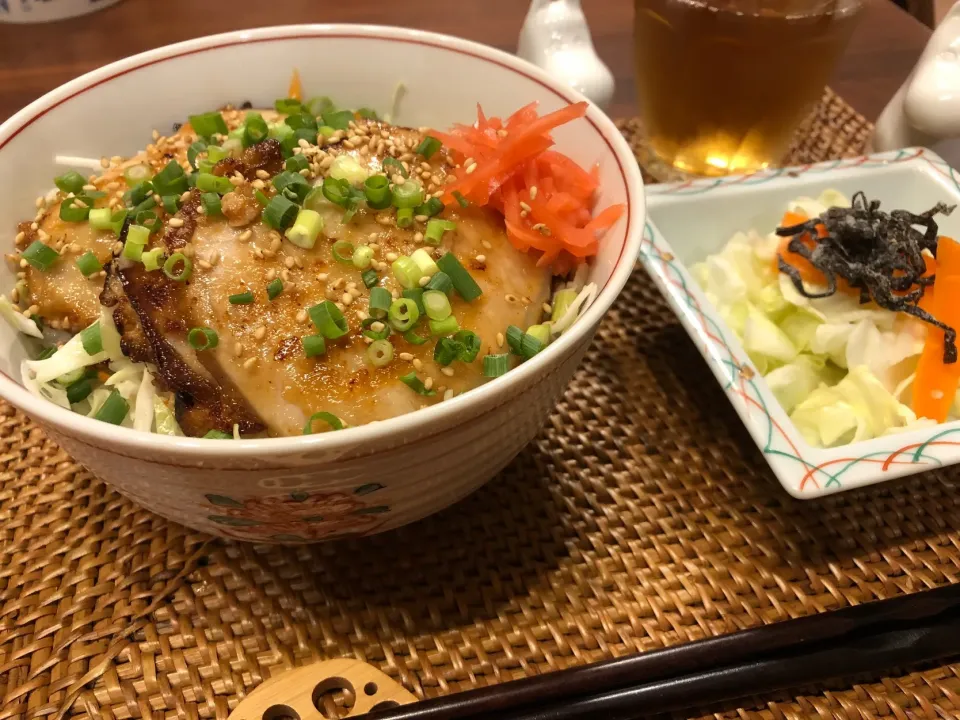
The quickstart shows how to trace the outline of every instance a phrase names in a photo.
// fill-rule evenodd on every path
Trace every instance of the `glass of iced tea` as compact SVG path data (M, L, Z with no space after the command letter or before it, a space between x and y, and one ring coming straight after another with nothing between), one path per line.
M635 57L640 106L653 163L652 172L660 178L695 175L719 175L752 171L780 164L799 125L815 105L852 32L860 7L860 0L635 0Z

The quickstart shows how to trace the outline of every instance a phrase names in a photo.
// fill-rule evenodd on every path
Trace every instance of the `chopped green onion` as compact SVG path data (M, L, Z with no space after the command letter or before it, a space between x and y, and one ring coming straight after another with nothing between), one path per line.
M443 337L438 340L434 352L434 361L442 366L447 366L457 359L463 351L462 345L458 342L451 338Z
M362 165L357 159L348 154L340 154L335 159L328 171L329 175L337 179L345 180L353 186L359 186L363 184L370 175L369 170Z
M83 330L80 334L81 344L87 355L93 356L103 351L103 347L100 324L99 320Z
M168 214L173 215L179 211L181 203L178 195L166 195L162 197L162 202L164 209Z
M346 207L351 197L351 186L347 181L330 177L326 177L322 184L322 193L330 202L342 207Z
M353 244L348 241L342 240L337 240L332 247L332 255L337 262L348 265L352 265L352 259L355 249Z
M206 215L209 216L216 216L222 214L222 203L220 195L215 192L206 192L201 195L201 204Z
M283 283L280 278L276 278L267 285L267 291L268 299L271 301L281 294L283 287Z
M424 344L428 342L428 338L421 337L416 334L414 330L408 330L403 336L405 340L409 343L413 345L420 345Z
M146 228L150 234L157 232L162 229L163 225L156 213L151 210L145 210L135 214L135 223Z
M228 298L229 303L235 305L242 305L254 303L255 297L252 291L244 291L246 292L230 295Z
M459 331L460 327L455 317L451 315L440 320L429 319L429 324L428 322L432 336L443 336L452 335Z
M211 429L201 438L204 439L232 440L233 436L226 432L222 431L218 429Z
M37 356L35 360L43 360L47 359L56 353L58 349L56 346L49 346L43 348Z
M122 230L129 214L127 210L122 209L117 211L111 216L109 229L112 229L114 233L118 236L122 234Z
M414 208L402 208L397 211L397 224L398 228L407 228L413 226L414 216Z
M107 230L112 229L112 221L111 223L112 212L110 208L101 208L97 209L91 209L88 216L88 220L92 228L99 230Z
M197 176L196 188L204 192L214 192L222 195L232 191L235 188L228 178L207 173L202 172Z
M88 219L91 208L88 199L81 196L73 196L66 199L61 203L59 213L60 219L69 222L82 222Z
M66 388L66 392L68 401L71 405L78 403L87 398L92 392L92 385L87 377L82 378L71 384Z
M370 317L377 319L387 318L387 314L392 302L392 296L390 292L384 288L380 287L371 288L368 311Z
M508 346L513 354L520 355L521 351L522 338L524 333L519 327L512 325L507 327L505 336Z
M313 248L320 233L323 228L323 218L315 211L307 209L300 209L294 223L284 234L286 238L293 244L301 248L309 249Z
M293 194L297 202L302 202L312 189L310 183L301 175L297 172L291 171L284 171L273 178L272 182L278 193L288 190Z
M388 318L391 326L399 332L405 332L411 329L416 323L420 316L420 312L415 301L408 298L400 298L391 303L388 313Z
M113 390L98 410L94 416L95 419L115 425L120 425L123 421L128 413L129 407L128 403L117 390Z
M444 271L437 271L430 279L424 287L425 290L432 291L439 291L448 294L453 290L453 284L451 279Z
M549 344L551 332L549 323L532 325L527 329L526 334L531 336L540 342L543 347Z
M167 195L179 195L188 189L188 180L182 167L174 160L170 160L168 164L152 179L153 189L162 196Z
M86 183L84 177L74 170L70 170L54 179L55 184L62 192L78 194L82 191L83 187Z
M450 316L452 312L451 304L446 294L443 292L433 290L429 291L425 291L423 295L423 302L427 316L433 320L441 320Z
M402 256L392 263L392 269L395 276L402 286L407 289L415 288L419 286L419 281L422 275L418 266L410 257Z
M425 239L428 244L436 246L440 244L444 233L448 231L454 231L456 228L456 224L448 220L435 218L428 220L426 228Z
M149 240L150 230L146 227L139 225L129 225L122 253L124 258L134 261L140 261L145 246Z
M306 357L313 357L325 354L326 350L325 339L322 335L303 336L301 339L302 346Z
M348 325L342 313L334 303L328 300L309 308L309 314L312 321L322 335L331 341L337 339L348 333Z
M378 116L375 110L366 107L362 107L356 110L356 115L363 119L374 120L379 120Z
M246 118L244 124L244 130L242 140L243 147L248 147L256 144L266 139L269 132L269 128L266 122L259 113L249 113Z
M483 294L480 287L473 278L452 253L448 252L437 261L439 268L448 275L452 281L454 288L461 297L468 302L471 302Z
M319 116L326 112L331 112L337 110L331 98L327 96L318 96L309 99L306 104L308 111L315 116Z
M293 113L298 113L303 112L304 106L300 101L292 98L277 99L274 105L277 112L286 115Z
M416 148L414 153L421 155L428 161L441 147L441 143L437 138L430 136L426 136Z
M420 315L425 315L426 313L425 307L423 301L424 290L419 287L406 289L402 290L402 297L412 299L416 304Z
M454 191L450 194L457 200L461 207L465 208L469 206L469 201L458 191Z
M303 129L310 130L315 135L317 131L317 121L315 117L307 112L301 112L299 113L291 114L286 117L284 121L287 125L296 131Z
M143 252L141 256L141 261L143 264L146 271L150 272L159 270L162 267L161 262L163 258L163 248L159 247L151 250Z
M383 175L372 175L364 181L363 191L369 207L380 210L389 207L392 201L392 197L388 179Z
M521 339L521 344L520 353L525 359L529 359L544 349L544 344L535 336L524 332Z
M354 251L352 257L352 262L355 267L360 270L364 270L370 266L374 255L373 249L366 245L360 245Z
M281 142L281 145L290 138L294 136L295 131L283 122L269 124L268 136Z
M422 186L416 180L408 180L401 185L395 185L392 191L392 204L398 208L415 208L422 203L424 198Z
M207 160L215 165L215 164L229 156L229 152L223 146L213 145L209 145L207 151Z
M63 387L66 387L85 377L86 376L87 367L81 367L64 374L56 378L55 382Z
M468 363L473 362L479 353L482 343L478 335L471 331L461 330L454 335L453 339L460 345L458 358L461 362Z
M284 157L291 157L295 148L299 147L299 141L302 139L311 145L316 145L317 141L317 131L306 128L302 128L293 130L287 126L291 134L287 135L281 141L281 148L284 152Z
M362 335L373 340L383 340L389 337L392 333L392 328L384 322L371 317L368 317L362 321L361 325ZM372 329L375 324L380 326L379 330Z
M192 329L188 332L187 339L188 343L195 351L202 351L217 348L219 341L218 334L212 329L205 327L197 327Z
M409 176L408 171L400 160L392 157L387 157L383 161L381 166L384 172L390 175L395 174L399 174L406 180ZM395 166L396 170L392 172L388 169ZM419 183L415 184L419 187Z
M254 194L256 199L261 205L265 206L269 204L270 198L266 194L259 190L255 190Z
M313 428L315 421L321 421L327 424L333 431L337 431L343 429L342 421L336 416L327 412L317 412L310 417L304 427L303 432L304 435L313 434L314 432Z
M498 354L494 355L486 355L483 359L483 364L482 373L484 377L493 378L499 377L505 374L510 369L510 358L509 354Z
M552 300L552 304L551 321L556 322L563 318L578 295L577 290L569 289L562 289L556 292Z
M126 169L123 174L126 182L129 186L133 186L140 182L150 179L153 175L152 169L148 164L141 163L130 166Z
M197 140L189 146L187 153L187 158L189 163L195 171L197 168L196 162L199 154L207 151L207 143L202 140Z
M274 197L270 200L263 213L263 218L266 223L275 229L280 230L284 230L292 225L295 221L299 213L299 209L297 205L284 197L279 195Z
M196 180L199 174L199 171L187 174L187 180L188 188L195 188L196 184Z
M214 168L216 164L208 158L198 161L198 174L203 173L212 174ZM194 177L192 185L195 188L198 177Z
M85 277L89 277L103 269L102 265L99 261L94 253L88 250L79 258L75 262L76 266Z
M173 280L180 282L186 282L192 276L192 261L181 252L178 252L171 255L165 262L163 266L163 270L166 276ZM177 273L175 269L178 264L182 264L181 270Z
M125 204L130 207L135 207L149 198L151 198L154 191L154 187L151 181L144 181L136 185L125 193L124 192L123 199Z
M423 215L428 217L432 217L442 212L445 206L437 197L430 197L421 205L415 209L415 215Z
M345 130L349 128L349 123L354 120L353 113L348 110L342 111L329 111L321 113L321 118L324 125L339 130Z
M367 269L360 275L366 288L373 288L379 281L379 277L376 271L372 269Z
M152 196L147 198L129 211L131 215L135 218L139 213L152 210L158 205Z
M433 259L429 251L422 248L413 252L411 258L417 265L421 272L421 276L431 276L438 272L439 268Z
M336 131L335 129L327 125L323 125L318 128L318 133L326 138L330 138Z
M189 123L198 136L205 137L209 137L215 134L221 134L226 135L228 131L226 124L220 112L214 111L188 117Z
M309 169L310 164L306 156L302 154L295 154L285 161L285 170L292 172L298 173L302 170Z
M418 394L424 396L432 396L436 394L436 391L426 388L422 381L416 376L415 372L410 372L410 373L401 377L400 380Z
M394 347L388 340L375 340L367 349L367 356L371 363L376 367L384 367L392 361L394 354Z
M47 271L55 261L59 258L59 254L54 250L42 242L38 240L35 241L23 251L21 258L25 260L32 266L40 271Z

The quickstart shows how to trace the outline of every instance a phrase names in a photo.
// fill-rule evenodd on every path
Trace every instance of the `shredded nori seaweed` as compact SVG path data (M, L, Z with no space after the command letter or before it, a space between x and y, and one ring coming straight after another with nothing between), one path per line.
M922 277L927 268L921 252L926 249L936 258L939 227L933 218L938 214L949 215L956 207L940 203L918 215L901 209L887 213L879 210L880 201L868 201L863 191L852 197L852 207L831 207L818 217L797 225L776 228L777 236L792 238L787 247L790 252L798 254L824 275L827 285L824 291L811 292L806 289L798 270L786 262L782 255L778 256L778 269L788 276L799 293L808 299L832 296L837 290L837 277L843 278L853 288L860 291L860 303L872 301L884 309L909 314L944 331L944 364L957 362L956 330L939 321L917 305L927 286L934 284L935 276ZM807 244L810 238L816 240L812 248Z

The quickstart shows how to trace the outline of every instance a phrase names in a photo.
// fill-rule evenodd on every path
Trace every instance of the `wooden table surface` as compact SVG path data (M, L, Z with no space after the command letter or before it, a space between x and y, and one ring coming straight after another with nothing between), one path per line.
M402 25L458 35L513 52L527 4L526 0L357 0L335 3L312 0L220 0L124 0L120 4L81 18L41 25L0 25L0 120L5 119L38 96L83 73L130 54L211 33L270 25L313 22L346 22ZM916 62L930 31L887 0L865 0L867 8L860 26L831 84L848 101L870 119L874 119ZM627 0L582 0L599 53L616 75L617 93L610 114L616 118L637 113L632 68L632 3Z

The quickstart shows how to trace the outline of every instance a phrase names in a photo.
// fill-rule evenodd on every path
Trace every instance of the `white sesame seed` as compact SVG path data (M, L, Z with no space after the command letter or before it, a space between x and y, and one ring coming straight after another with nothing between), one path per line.
M425 389L429 390L432 389L433 385L433 378L428 376L424 381L424 385Z
M287 269L292 269L294 266L294 261L293 257L289 256L287 256L284 260L284 265L285 265Z
M521 209L529 213L530 212L532 211L531 207L525 202L524 201L520 201L519 205L520 205Z
M252 181L251 185L256 189L263 190L265 187L263 180L259 179L255 179L257 180Z
M249 241L252 236L252 230L248 229L241 233L238 239L241 241Z
M448 389L443 393L443 397L444 401L452 399L454 396L454 392L452 389Z
M322 282L326 282L328 278L328 274L326 273L319 273L316 277L318 281Z
M10 293L11 301L15 303L19 302L19 292L18 288L14 287Z
M504 343L504 337L503 333L498 332L496 338L497 343L498 347L502 347Z
M212 267L210 263L203 259L201 259L197 261L197 265L202 269L208 270Z
M393 252L388 252L386 255L386 259L388 262L392 262L396 261L399 257L397 253Z
M184 223L183 219L174 217L176 218L171 218L168 222L169 226L176 228L183 227Z
M511 303L515 303L518 299L515 295L511 294L506 294L504 297L507 302Z
M270 269L266 274L266 279L268 282L273 280L275 279L277 274L275 269Z
M265 337L266 331L265 326L259 326L254 332L254 338L257 340L261 340Z
M545 314L549 314L552 312L552 308L550 304L546 303L543 303L542 308L542 309Z
M348 293L344 293L341 299L342 304L345 306L351 305L354 300L353 294Z
M475 257L475 260L479 263L485 263L486 259L485 255L481 254Z
M301 310L297 313L296 318L297 322L304 323L307 319L308 315L306 310Z
M529 191L529 196L531 200L536 199L538 191L538 187L536 186L532 186Z
M424 237L423 233L419 231L415 233L413 238L414 242L418 243L422 242Z
M255 356L249 358L243 362L243 370L249 370L257 363L257 359Z
M242 344L238 342L234 346L233 350L235 357L239 358L243 355L244 349Z
M181 202L186 202L189 198L192 192L188 190L181 194L180 198Z
M263 169L258 169L255 174L258 179L266 180L270 178L270 173Z
M445 375L449 377L451 377L455 375L453 368L447 367L443 367L445 368L441 368L441 372Z
M485 249L492 249L492 245L486 240L482 240L481 243Z
M422 361L416 358L412 360L412 362L415 369L418 371L422 369L423 365Z
M398 355L399 359L404 361L408 361L408 362L413 360L413 355L407 352L403 352Z
M109 167L110 163L110 160L106 157L105 156L100 158L100 166L105 169Z
M371 330L375 332L380 332L384 330L386 326L382 322L376 321L370 325Z
M25 238L25 234L23 231L19 231L15 238L15 243L18 244L22 243Z
M466 167L466 174L472 174L477 168L477 163L473 162L475 163L473 163Z
M430 280L430 276L424 276L419 279L418 283L420 287L424 287L428 284Z
M37 222L32 222L34 223L31 223L30 227L32 230L37 231L39 228L39 226Z

